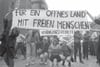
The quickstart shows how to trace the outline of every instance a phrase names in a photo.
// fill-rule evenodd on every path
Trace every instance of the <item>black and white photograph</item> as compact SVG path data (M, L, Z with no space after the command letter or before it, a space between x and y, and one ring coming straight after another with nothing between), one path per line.
M0 67L100 67L100 5L100 1L98 0L0 0Z

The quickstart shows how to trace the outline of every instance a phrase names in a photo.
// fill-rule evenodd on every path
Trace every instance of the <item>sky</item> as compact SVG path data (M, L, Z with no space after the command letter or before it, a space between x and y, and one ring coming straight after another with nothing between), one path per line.
M92 16L97 17L95 16L100 16L100 0L46 0L47 4L48 4L48 8L51 10L87 10Z

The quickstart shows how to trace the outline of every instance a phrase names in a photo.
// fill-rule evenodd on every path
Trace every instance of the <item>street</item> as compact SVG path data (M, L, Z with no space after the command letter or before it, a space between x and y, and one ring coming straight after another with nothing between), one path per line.
M74 62L72 63L71 67L99 67L99 65L96 63L96 60L94 56L89 56L89 60L83 60L84 61L84 64L81 63L79 63L78 59L77 59L77 62ZM22 59L17 59L15 60L15 67L25 67L25 63L27 62L25 60L22 60ZM34 65L31 65L29 67L50 67L50 62L48 61L48 65L41 65L41 64L39 64L39 60L36 60L36 63ZM0 67L7 67L3 60L0 60ZM59 67L62 67L60 63ZM69 67L66 65L66 67ZM67 64L67 63L66 63Z

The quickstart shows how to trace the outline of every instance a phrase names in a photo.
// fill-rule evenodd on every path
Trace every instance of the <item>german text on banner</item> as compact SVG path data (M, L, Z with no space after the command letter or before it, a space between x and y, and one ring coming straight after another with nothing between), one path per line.
M64 11L48 10L41 10L25 9L20 9L18 10L14 10L13 13L13 18L12 27L15 27L29 29L36 29L43 30L52 29L56 30L54 29L59 30L88 30L90 29L90 25L88 21L87 23L86 11Z

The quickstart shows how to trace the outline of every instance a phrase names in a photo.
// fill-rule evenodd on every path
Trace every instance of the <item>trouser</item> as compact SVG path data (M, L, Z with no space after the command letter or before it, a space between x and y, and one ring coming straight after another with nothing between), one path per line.
M88 58L88 42L84 42L83 45L83 58L89 59Z
M94 42L94 52L96 56L97 54L98 42Z
M73 56L68 56L64 59L63 60L62 64L64 67L65 63L66 59L68 63L68 65L70 67L71 67L71 62L73 58L71 57Z
M4 60L8 67L14 67L14 59L10 57L6 56L5 55Z
M23 56L26 58L26 48L24 43L22 42L21 42L17 44L16 49L16 53L17 55L17 51L20 50Z
M59 62L62 60L60 56L58 55L51 55L50 57L50 61L53 62L55 58L56 59L58 63Z
M48 52L45 52L41 54L40 57L42 62L47 62L48 56Z
M79 57L80 63L82 61L81 48L81 44L79 43L74 43L74 60L76 61L77 52L79 52Z
M95 55L94 45L95 44L91 43L90 48L90 55Z
M100 55L98 50L97 53L96 58L98 63L100 64Z
M33 43L27 43L26 46L26 57L27 63L31 63L30 62L35 60L35 54L36 56L35 51L36 53L35 48L35 44Z

